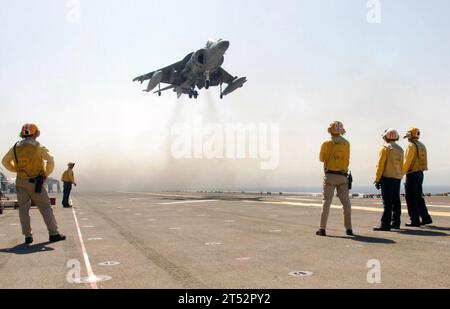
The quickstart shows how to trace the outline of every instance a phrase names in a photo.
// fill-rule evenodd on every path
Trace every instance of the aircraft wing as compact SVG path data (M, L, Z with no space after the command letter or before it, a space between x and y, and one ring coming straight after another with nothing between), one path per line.
M162 71L162 77L161 81L162 83L171 84L173 81L173 76L174 72L180 73L183 70L187 63L191 58L193 53L190 53L182 60L178 62L163 68L159 70L151 72L147 74L139 76L133 79L133 82L140 81L138 82L142 83L146 80L150 80L154 74L156 72Z
M230 74L222 68L219 68L217 71L210 75L210 80L211 86L217 86L221 85L225 82L228 86L221 92L221 98L223 98L223 96L227 95L242 87L247 81L246 77L243 77L239 78ZM197 83L197 86L201 89L203 85L203 80L200 84L200 87Z
M231 84L236 77L235 77L230 74L225 70L222 68L220 68L210 76L211 84L212 86L216 86L223 83L230 84Z

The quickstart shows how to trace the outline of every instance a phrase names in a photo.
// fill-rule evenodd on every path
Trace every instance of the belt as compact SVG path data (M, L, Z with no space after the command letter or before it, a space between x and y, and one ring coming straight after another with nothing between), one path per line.
M343 176L348 177L348 173L344 172L334 171L328 171L324 172L327 174L331 174Z
M36 183L36 178L19 177L18 177L16 178L22 180L20 181L25 181L31 183Z
M419 173L423 172L421 173L425 172L420 170L418 171L409 171L408 170L407 175L410 175Z

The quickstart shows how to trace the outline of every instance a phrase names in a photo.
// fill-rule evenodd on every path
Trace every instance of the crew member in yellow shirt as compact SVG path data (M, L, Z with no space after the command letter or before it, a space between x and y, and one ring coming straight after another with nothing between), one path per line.
M389 129L384 132L383 137L385 143L380 151L379 159L377 167L375 183L377 189L381 189L384 208L384 212L381 221L381 225L373 229L376 231L390 231L391 229L400 229L401 221L401 203L400 192L404 154L403 149L396 143L400 138L398 131L394 129Z
M417 128L410 128L407 132L406 138L408 139L409 143L405 156L403 168L403 175L406 175L405 190L408 212L411 220L412 221L405 226L419 227L422 225L432 224L432 219L429 213L425 202L423 190L424 172L428 170L427 150L424 144L419 141L421 131Z
M72 189L72 185L77 185L75 181L73 170L75 163L70 162L69 164L68 162L68 169L64 172L62 176L63 186L63 199L62 204L64 208L71 208L72 206L70 203L70 194Z
M324 163L324 171L325 173L323 187L323 199L324 199L321 217L320 228L315 234L319 236L326 236L326 230L329 213L335 190L337 190L337 195L343 205L344 219L344 223L347 235L352 236L353 234L351 218L351 205L349 195L349 178L350 144L343 136L346 132L342 123L337 120L329 125L328 131L331 135L331 139L323 143L320 153L320 161Z
M38 127L34 124L25 124L22 128L20 135L22 140L14 145L7 153L2 160L2 163L5 167L9 171L17 174L16 181L16 188L19 207L19 215L23 233L25 237L25 243L29 244L33 243L33 238L29 212L32 199L42 215L50 236L48 241L53 242L65 240L66 236L59 234L57 223L53 213L48 193L43 185L46 178L51 174L54 169L54 159L47 149L35 140L41 135Z

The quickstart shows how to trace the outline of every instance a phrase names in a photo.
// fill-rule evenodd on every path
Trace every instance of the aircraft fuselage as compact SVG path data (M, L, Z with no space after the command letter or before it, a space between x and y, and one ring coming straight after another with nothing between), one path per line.
M201 79L209 80L210 73L215 71L220 68L224 61L224 54L228 49L230 44L229 41L220 40L216 41L209 40L205 48L199 50L194 53L182 72L180 79L179 88L183 89L182 93L187 93L186 91L190 90L195 87L198 80ZM175 89L178 93L179 90Z

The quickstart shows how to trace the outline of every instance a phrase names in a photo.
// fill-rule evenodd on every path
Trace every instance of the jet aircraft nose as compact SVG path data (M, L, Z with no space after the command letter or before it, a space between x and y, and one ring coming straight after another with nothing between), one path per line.
M229 48L230 44L230 42L225 40L222 40L217 43L218 44L218 48L224 52Z

